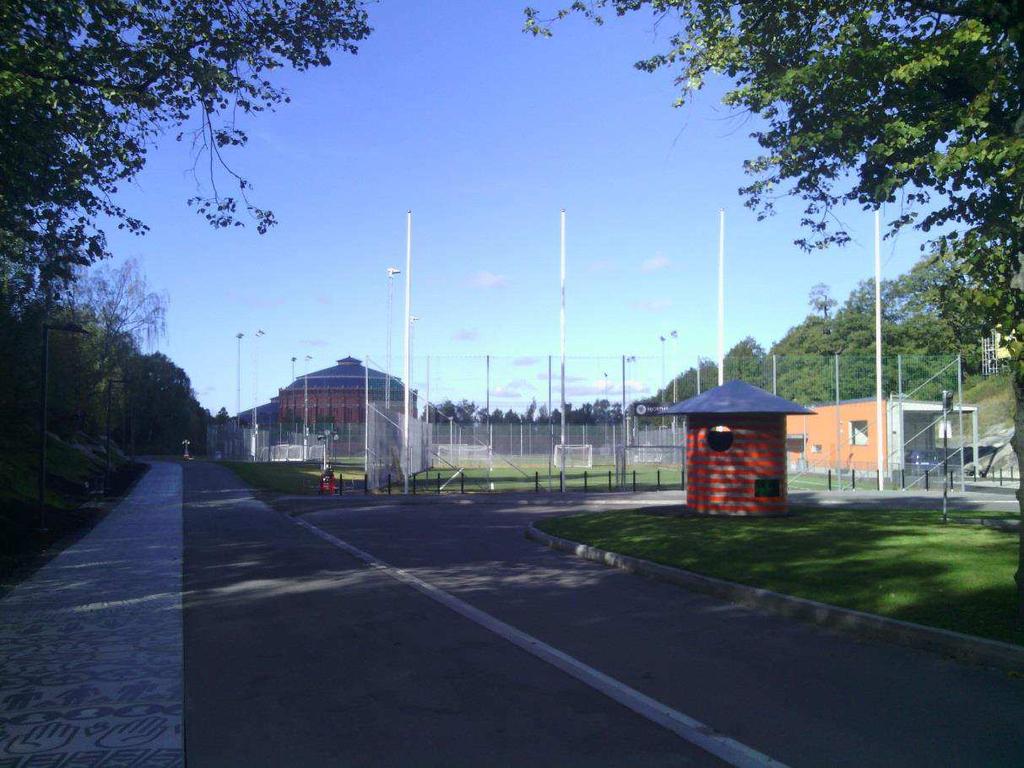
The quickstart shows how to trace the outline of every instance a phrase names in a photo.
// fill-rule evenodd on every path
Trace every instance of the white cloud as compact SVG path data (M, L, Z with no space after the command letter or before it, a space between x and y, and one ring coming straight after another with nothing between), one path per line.
M655 272L656 271L667 268L672 265L670 259L660 254L655 256L644 261L641 266L641 271L645 273Z
M496 397L517 398L521 396L521 392L517 389L515 387L498 385L492 391L492 395Z
M313 339L303 339L299 340L300 344L311 347L324 347L328 346L328 342L323 339L315 338Z
M673 303L671 299L648 299L633 302L629 305L634 309L652 313L658 313L663 312L671 307Z
M513 359L513 365L521 367L531 366L537 364L540 360L540 358L534 357L518 357Z
M452 334L452 340L460 342L469 342L478 340L479 336L478 330L470 329L461 329Z
M499 288L507 286L509 282L507 276L492 273L488 271L480 271L473 276L469 281L472 286L486 289Z

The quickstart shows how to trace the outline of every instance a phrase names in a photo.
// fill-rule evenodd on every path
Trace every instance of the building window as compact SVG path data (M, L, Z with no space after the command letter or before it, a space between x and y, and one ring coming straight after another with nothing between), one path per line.
M782 495L782 483L781 478L759 478L755 479L754 490L755 497L761 497L780 498Z
M716 426L709 429L706 434L706 441L711 450L718 452L724 452L729 450L733 443L733 433L727 426Z
M849 441L850 445L860 446L864 446L868 445L868 420L855 420L849 422Z

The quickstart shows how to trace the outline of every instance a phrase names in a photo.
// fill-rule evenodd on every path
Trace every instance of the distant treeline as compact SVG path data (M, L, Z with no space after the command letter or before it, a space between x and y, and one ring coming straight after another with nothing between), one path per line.
M76 273L72 279L46 282L37 270L20 270L8 262L0 261L6 268L0 284L0 418L3 424L0 451L36 451L39 419L44 323L54 328L49 333L48 430L69 440L80 434L104 436L109 422L112 439L127 452L133 449L138 453L176 453L182 449L181 440L189 439L196 453L204 450L209 413L196 400L188 375L161 352L145 352L145 347L156 342L164 332L166 298L149 291L136 263L130 260L118 269L102 268ZM77 326L86 333L69 330Z

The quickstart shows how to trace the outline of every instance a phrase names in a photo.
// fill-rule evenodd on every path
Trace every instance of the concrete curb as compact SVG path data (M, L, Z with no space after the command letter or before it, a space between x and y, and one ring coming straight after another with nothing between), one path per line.
M846 633L859 638L884 641L944 655L958 660L1024 674L1024 647L883 617L736 583L600 549L545 533L532 524L525 531L526 537L554 549L570 553L581 558L670 583L740 605L760 609Z
M360 506L433 505L439 502L457 505L552 506L570 506L593 505L644 507L670 506L681 509L684 499L680 491L642 492L634 493L602 492L530 493L507 492L451 494L421 493L415 495L346 493L330 496L283 494L262 490L271 498L287 502L308 502L325 506L333 504Z
M1018 490L1016 486L1006 486L975 484L967 483L966 488L967 492L981 493L1004 496L1015 496Z

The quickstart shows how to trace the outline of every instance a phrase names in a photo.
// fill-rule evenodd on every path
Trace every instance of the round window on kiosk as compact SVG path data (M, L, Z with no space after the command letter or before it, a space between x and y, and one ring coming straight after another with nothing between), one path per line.
M714 451L719 452L724 452L729 450L733 443L733 432L728 426L721 425L709 428L706 433L706 441L709 448Z

